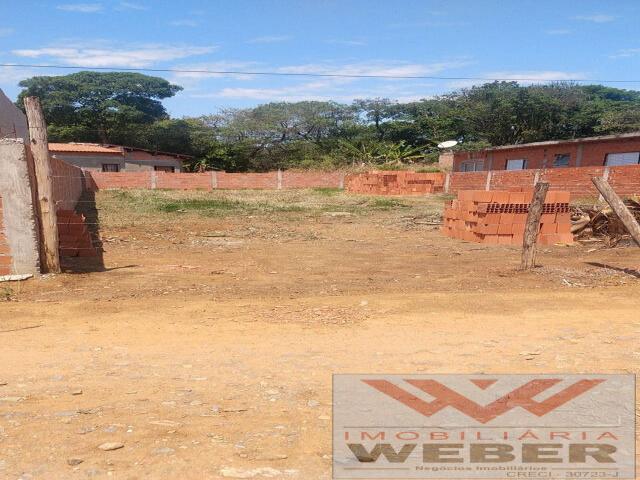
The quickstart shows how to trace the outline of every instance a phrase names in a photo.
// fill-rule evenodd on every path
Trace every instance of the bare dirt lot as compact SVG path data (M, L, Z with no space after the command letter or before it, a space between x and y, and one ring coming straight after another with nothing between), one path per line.
M640 365L640 248L601 249L595 244L544 248L539 255L540 268L531 273L517 273L518 248L467 243L443 237L433 224L441 210L442 198L366 198L329 190L279 192L104 192L97 195L107 271L63 274L0 287L0 478L46 479L101 478L136 479L266 478L329 479L331 470L331 377L332 373L481 372L637 372ZM97 447L106 442L122 443L124 448L105 452Z

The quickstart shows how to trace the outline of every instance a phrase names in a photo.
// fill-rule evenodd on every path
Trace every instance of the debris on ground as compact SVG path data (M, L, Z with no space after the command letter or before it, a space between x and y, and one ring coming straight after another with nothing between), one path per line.
M577 240L583 243L588 243L594 241L600 241L604 243L606 247L614 247L621 244L632 243L631 238L625 226L608 204L603 206L593 205L591 206L579 206L575 207L572 213L572 232ZM632 215L640 222L640 197L636 196L623 200Z

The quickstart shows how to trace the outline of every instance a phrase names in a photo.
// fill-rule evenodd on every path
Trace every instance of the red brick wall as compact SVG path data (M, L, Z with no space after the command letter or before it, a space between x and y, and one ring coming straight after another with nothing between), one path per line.
M490 190L513 190L525 188L533 188L535 180L550 182L550 190L560 190L570 192L573 198L593 196L597 196L598 192L591 181L592 177L605 177L605 171L608 171L608 181L617 193L627 196L632 195L640 195L640 165L632 165L630 166L608 167L584 167L510 171L491 171ZM486 186L486 179L489 172L455 172L450 174L450 184L449 193L456 193L461 190L484 190Z
M175 189L190 190L194 189L211 190L212 186L212 176L211 172L199 173L179 173L155 172L156 176L156 188L163 189Z
M634 166L621 166L617 167L609 168L609 176L608 180L613 189L620 195L640 195L640 167Z
M276 189L278 185L277 172L259 173L235 173L217 172L217 188L226 189Z
M541 171L540 180L550 182L550 190L562 190L571 192L572 196L588 196L599 195L591 180L592 177L597 176L601 177L604 172L604 167L580 167L578 168L571 168L549 169Z
M373 171L365 173L348 175L345 180L345 186L346 190L352 193L370 194L377 195L422 195L444 191L444 185L445 175L442 173L419 173L411 171Z
M4 231L3 214L2 197L0 197L0 275L9 275L11 272L11 265L12 261L8 244L7 243Z
M152 171L138 172L113 172L109 173L90 171L85 171L85 175L93 181L87 183L95 190L106 189L127 189L131 188L142 189L148 189L152 188L151 177Z
M508 190L514 188L522 187L524 185L533 186L536 170L523 170L521 171L492 171L490 187L491 190Z
M341 172L315 172L311 171L307 172L294 172L284 171L282 175L282 188L340 188L344 186L344 174Z
M107 189L126 189L130 188L143 189L182 189L186 190L197 189L209 190L213 188L226 189L278 189L278 172L256 173L229 173L225 172L181 173L155 172L150 171L140 172L107 172L85 171L88 186L94 190ZM339 188L343 186L344 172L307 171L301 172L295 172L283 171L280 188L306 188L329 187Z
M84 187L83 172L81 168L72 165L56 158L51 158L50 163L52 171L53 197L56 204L56 210L60 209L73 210L83 191Z
M487 172L466 172L462 173L452 173L450 177L449 192L454 194L460 190L484 190L486 186Z

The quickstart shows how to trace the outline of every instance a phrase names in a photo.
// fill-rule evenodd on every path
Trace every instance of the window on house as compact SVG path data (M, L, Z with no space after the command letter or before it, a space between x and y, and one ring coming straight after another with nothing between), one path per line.
M120 168L120 165L118 164L102 164L102 172L119 172Z
M175 172L175 168L172 166L154 166L154 170L157 171L174 173Z
M526 159L509 159L511 160L507 160L506 166L506 170L521 170L526 168Z
M634 165L640 163L640 152L628 152L624 153L611 153L606 155L605 165L608 166Z
M553 164L554 169L555 168L562 167L568 167L569 165L570 158L570 154L556 154L555 157Z
M460 171L464 172L481 171L484 169L484 161L482 160L471 160L469 161L461 162Z

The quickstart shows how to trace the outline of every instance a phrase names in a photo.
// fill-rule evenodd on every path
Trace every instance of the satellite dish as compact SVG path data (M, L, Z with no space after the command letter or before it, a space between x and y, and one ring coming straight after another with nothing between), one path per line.
M443 149L450 148L458 144L458 142L454 140L448 140L450 141L445 141L437 145L438 148Z

